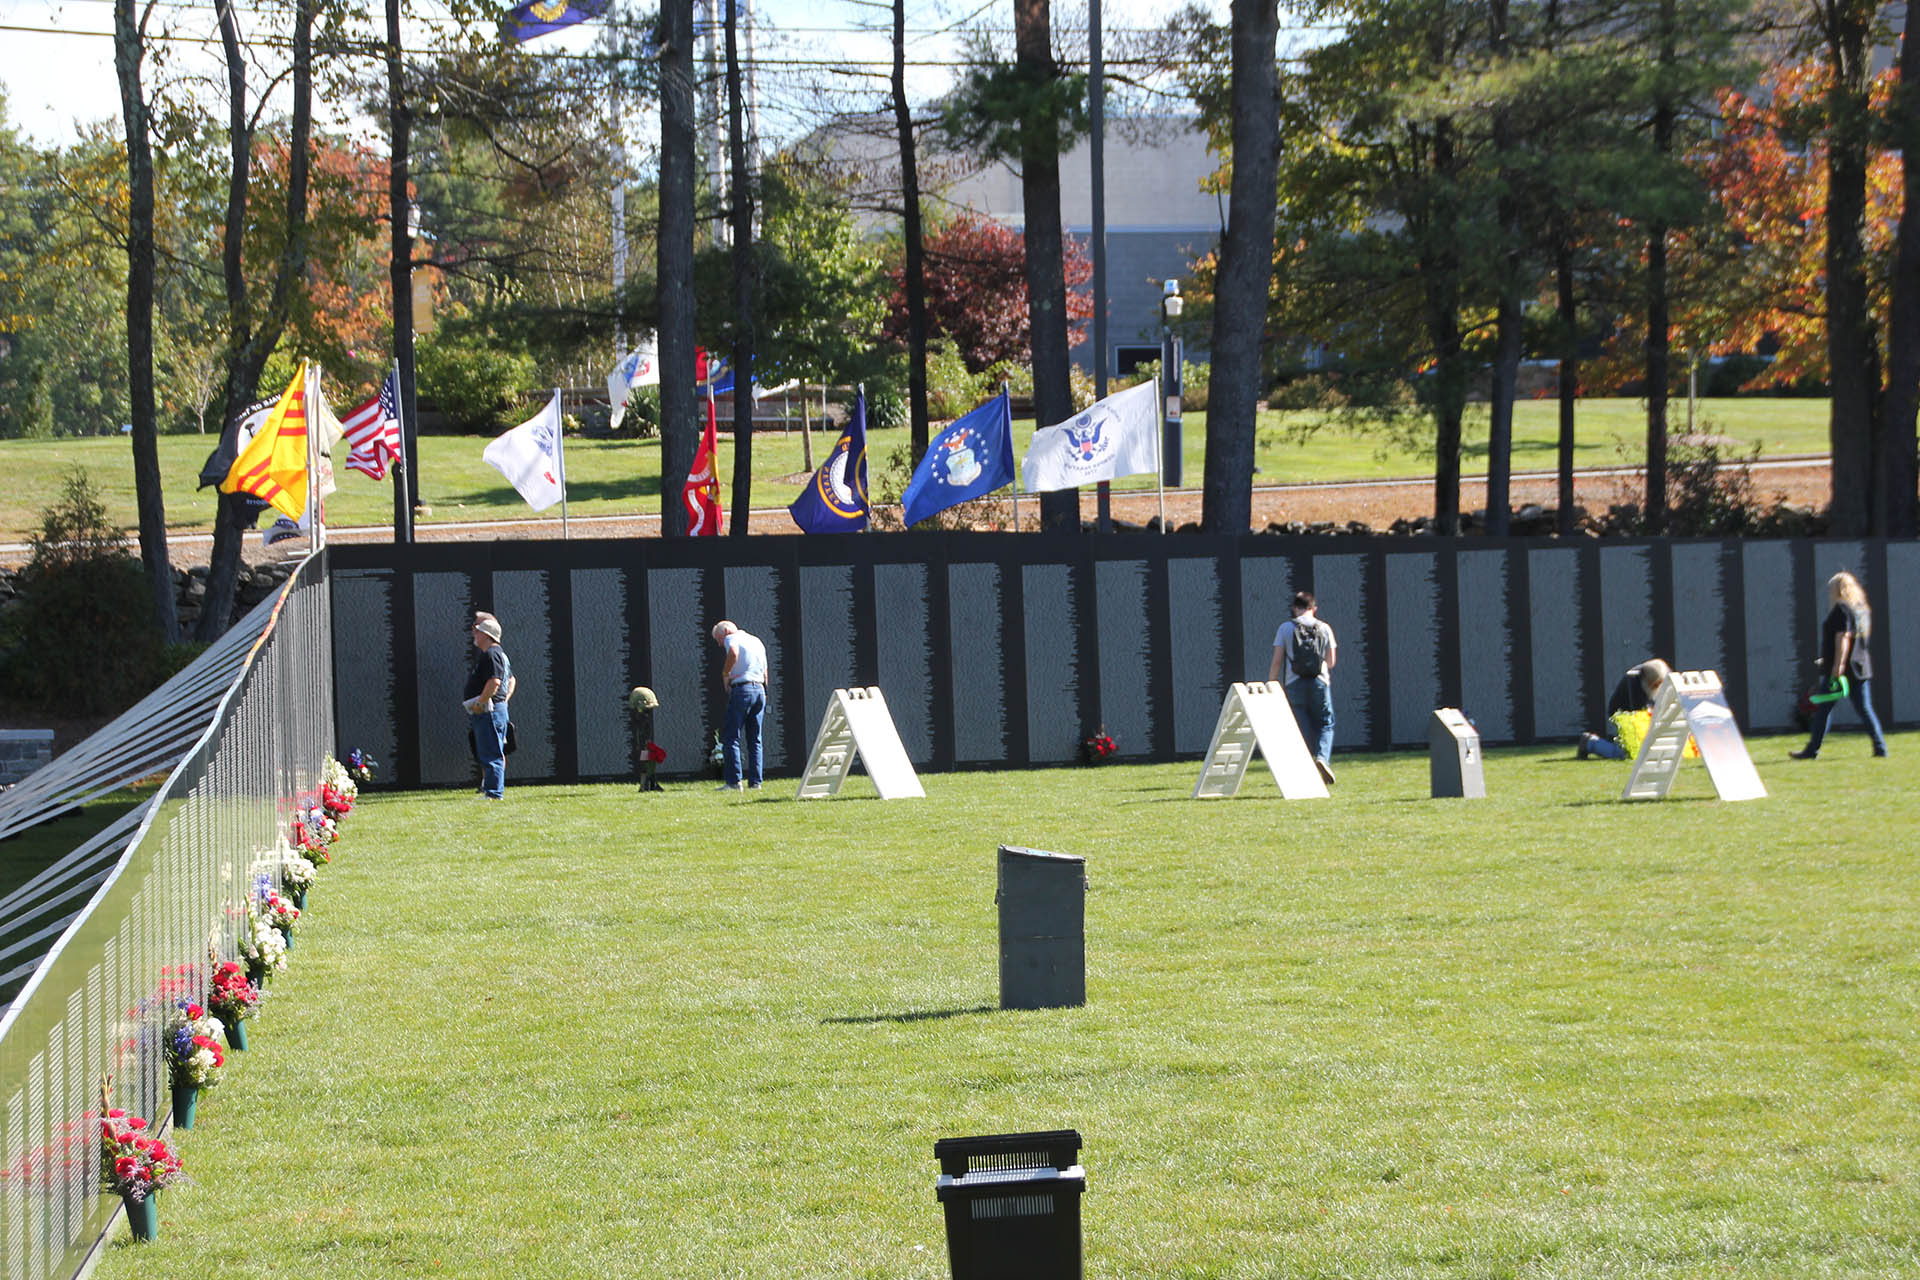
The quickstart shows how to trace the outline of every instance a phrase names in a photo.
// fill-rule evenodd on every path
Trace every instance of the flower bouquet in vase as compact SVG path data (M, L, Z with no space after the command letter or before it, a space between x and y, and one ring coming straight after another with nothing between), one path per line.
M270 890L260 898L260 913L282 937L285 950L291 950L294 939L294 928L302 912L290 899Z
M321 808L328 817L337 821L351 812L354 801L352 796L339 788L323 783L318 794Z
M318 866L330 864L332 840L326 837L323 829L310 824L308 812L302 810L292 821L289 832L291 850Z
M228 961L219 965L212 976L209 1006L225 1027L227 1042L232 1049L242 1051L247 1049L247 1021L257 1012L263 993L248 977L245 966L236 961Z
M344 770L349 780L355 785L357 795L357 786L371 783L374 779L378 762L358 747L349 752L344 763Z
M102 1188L123 1198L133 1238L150 1242L158 1232L155 1195L159 1189L185 1181L179 1157L163 1139L149 1134L147 1121L120 1108L107 1109L101 1120L102 1142Z
M305 909L307 895L317 875L317 866L311 859L289 850L286 858L282 865L282 876L295 908L301 911Z
M218 1084L226 1057L221 1041L223 1026L203 1005L190 1001L180 1001L168 1026L164 1043L172 1079L174 1125L180 1129L192 1129L199 1091Z
M286 965L286 940L255 902L250 899L239 939L239 950L246 963L249 981L259 987L275 972L283 970Z

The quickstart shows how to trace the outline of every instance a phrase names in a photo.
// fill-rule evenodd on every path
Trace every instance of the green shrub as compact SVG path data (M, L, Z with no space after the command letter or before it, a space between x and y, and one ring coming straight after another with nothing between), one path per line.
M533 357L498 346L483 335L463 336L444 332L423 336L416 349L416 368L419 398L440 410L452 428L469 431L495 431L506 424L503 414L511 407L512 396L531 384L537 370Z
M6 614L5 634L0 636L0 681L14 700L54 713L91 716L121 710L157 686L168 667L168 654L156 623L150 582L120 533L107 521L104 505L84 469L69 472L60 498L43 513L41 531L34 537L32 559L20 577L21 601Z

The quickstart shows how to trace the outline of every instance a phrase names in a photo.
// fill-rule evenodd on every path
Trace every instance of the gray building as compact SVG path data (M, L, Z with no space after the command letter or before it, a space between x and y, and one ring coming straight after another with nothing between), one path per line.
M1160 302L1164 280L1189 276L1193 261L1217 250L1225 221L1225 199L1202 189L1202 181L1219 166L1202 133L1189 118L1163 117L1109 120L1105 141L1109 370L1118 373L1159 357ZM897 226L900 184L896 150L889 134L891 119L859 118L817 133L801 146L830 162L850 184L868 225ZM1026 220L1018 167L922 147L920 165L924 198L1022 229ZM1087 245L1092 232L1091 161L1085 141L1061 158L1062 219L1065 231ZM1092 369L1091 324L1088 340L1072 349L1076 364ZM1205 359L1205 352L1189 345L1188 359Z

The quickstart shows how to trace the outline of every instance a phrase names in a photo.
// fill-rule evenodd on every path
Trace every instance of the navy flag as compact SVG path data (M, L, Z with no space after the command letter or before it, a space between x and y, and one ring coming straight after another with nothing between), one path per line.
M519 43L604 15L610 0L525 0L508 11L502 21L502 35L505 40Z
M1011 426L1010 397L1004 392L956 420L932 440L903 496L903 521L910 526L954 505L985 495L1015 480Z
M830 455L788 510L798 527L807 533L862 532L868 528L868 481L865 434L865 407L863 390L856 397L852 420L837 441Z

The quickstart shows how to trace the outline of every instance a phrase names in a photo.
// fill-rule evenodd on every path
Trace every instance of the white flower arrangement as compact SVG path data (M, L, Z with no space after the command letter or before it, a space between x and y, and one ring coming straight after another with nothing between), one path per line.
M330 755L324 758L321 771L321 782L346 796L350 800L357 799L357 784L347 767Z
M285 970L286 962L286 947L284 939L268 917L257 913L250 902L246 923L239 940L239 950L250 964L264 967L269 972Z
M282 862L282 873L286 884L295 890L305 890L311 887L317 875L317 866L305 856L291 855Z

